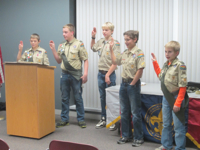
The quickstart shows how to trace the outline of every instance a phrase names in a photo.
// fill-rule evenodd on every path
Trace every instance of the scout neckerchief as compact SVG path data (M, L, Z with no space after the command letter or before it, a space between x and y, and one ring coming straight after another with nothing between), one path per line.
M164 68L161 79L161 89L170 106L173 111L173 107L176 99L175 99L173 94L169 92L164 83L165 75L170 66L172 66L172 65L173 61L168 67L168 65L166 62L163 67ZM175 113L175 114L179 120L183 123L184 126L185 124L185 117L184 113L189 101L189 99L186 91L185 98L182 102L182 105L179 111Z
M70 47L72 43L68 43L69 45L69 47L67 56L66 58L65 52L65 48L66 44L64 42L61 46L61 57L63 61L63 63L67 71L74 77L78 80L80 80L80 79L82 75L82 66L81 69L77 69L73 68L67 59L67 58L69 55L69 53Z

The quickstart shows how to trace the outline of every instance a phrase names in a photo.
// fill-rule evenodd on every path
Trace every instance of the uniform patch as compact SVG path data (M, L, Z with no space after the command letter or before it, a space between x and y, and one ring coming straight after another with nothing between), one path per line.
M143 66L144 66L145 62L144 62L140 65Z
M106 55L109 55L109 52L106 52Z
M185 78L181 79L185 82L187 82L187 78Z
M136 55L134 53L132 57L135 58Z
M47 53L47 51L44 52Z
M77 56L73 55L73 59L74 58Z
M131 68L134 68L134 65L131 65Z
M175 68L177 65L172 66Z
M84 47L84 46L83 42L80 46L80 47Z
M175 76L172 76L173 81L175 78Z
M186 66L185 65L181 65L180 68L182 70L186 70Z
M118 42L114 45L119 46L120 46L120 43Z
M76 48L76 45L72 46L75 48Z
M142 53L138 54L138 58L144 57L144 55L145 54Z

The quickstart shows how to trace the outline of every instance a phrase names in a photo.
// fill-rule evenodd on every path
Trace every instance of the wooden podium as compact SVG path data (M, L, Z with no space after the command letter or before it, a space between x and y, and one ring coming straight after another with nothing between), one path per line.
M7 134L12 135L27 137L40 139L42 137L54 131L55 131L55 105L54 82L54 69L57 67L52 66L48 66L29 63L5 63L5 82L6 102Z

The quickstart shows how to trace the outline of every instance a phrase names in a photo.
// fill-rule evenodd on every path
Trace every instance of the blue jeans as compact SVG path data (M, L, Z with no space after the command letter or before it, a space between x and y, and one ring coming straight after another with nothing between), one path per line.
M79 80L79 81L72 76L72 75L65 73L62 72L60 80L60 86L62 101L62 106L61 117L62 121L69 122L69 108L70 92L70 88L72 88L74 96L76 106L77 116L77 120L80 121L84 121L84 108L82 96L82 79Z
M101 117L105 117L106 119L106 108L105 110L106 104L106 93L105 89L108 87L117 85L116 84L116 76L115 71L110 75L110 79L111 83L108 85L105 81L105 75L99 72L98 75L98 84L100 96L101 104L101 111L102 109L101 113Z
M140 96L141 84L139 79L135 85L130 85L130 83L126 83L122 81L119 93L120 97L121 116L121 121L122 137L131 138L134 136L134 139L138 140L142 140L143 138L142 118L141 111L141 94ZM131 118L131 114L132 116L132 120L134 129L134 133L132 135Z
M186 132L185 127L176 116L175 114L169 105L169 104L165 97L163 96L162 108L163 116L163 126L161 140L162 145L167 149L171 149L173 146L173 137L172 132L173 128L172 123L172 118L174 122L175 140L176 145L175 149L178 150L185 150L186 137L185 136ZM175 98L177 97L176 95Z

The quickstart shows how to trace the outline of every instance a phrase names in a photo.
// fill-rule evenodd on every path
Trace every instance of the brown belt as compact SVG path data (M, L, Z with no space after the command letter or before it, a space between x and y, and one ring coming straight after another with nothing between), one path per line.
M100 70L99 71L99 72L105 75L108 71Z
M128 79L122 78L122 81L125 83L133 82L131 81L134 79L130 78L126 78Z

